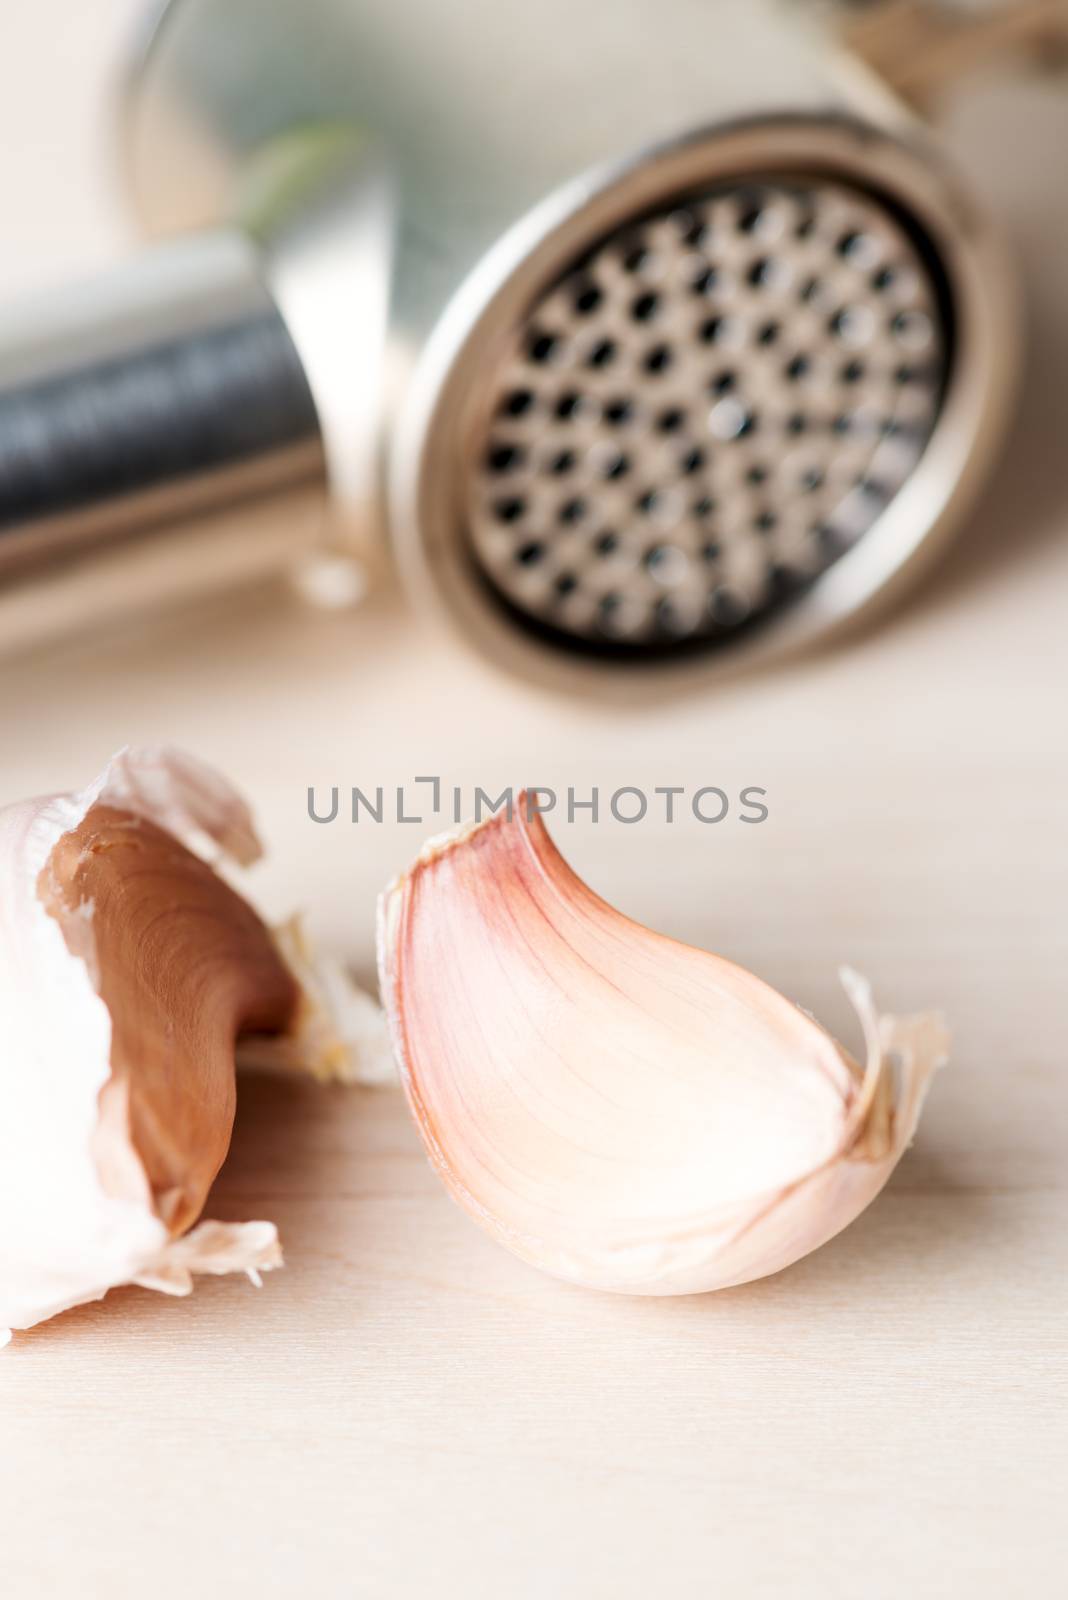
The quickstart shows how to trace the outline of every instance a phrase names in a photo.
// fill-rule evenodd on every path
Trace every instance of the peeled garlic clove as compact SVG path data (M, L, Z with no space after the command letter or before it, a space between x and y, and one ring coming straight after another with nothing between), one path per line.
M557 1276L603 1289L642 1294L690 1293L739 1284L785 1268L838 1233L876 1196L911 1138L930 1073L945 1055L946 1037L937 1018L877 1019L864 981L845 975L868 1035L868 1062L864 1070L814 1020L753 975L717 956L684 946L638 925L603 902L571 871L521 797L514 810L430 843L409 871L386 890L379 907L379 955L382 989L404 1088L429 1156L452 1195L484 1228L519 1256Z
M3 1055L0 1061L0 1329L24 1328L128 1281L185 1294L194 1272L245 1271L253 1275L281 1262L274 1225L203 1223L191 1231L229 1146L235 1104L234 1043L245 1031L277 1033L297 1026L303 1003L300 987L258 915L193 849L209 849L247 863L260 852L246 806L222 778L177 751L122 752L88 790L8 807L0 813L0 1015L3 1019Z

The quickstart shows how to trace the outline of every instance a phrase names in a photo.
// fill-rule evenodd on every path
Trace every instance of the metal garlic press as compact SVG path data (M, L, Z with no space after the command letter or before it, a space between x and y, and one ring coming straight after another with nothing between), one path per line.
M153 602L304 562L334 574L392 559L411 593L497 663L567 690L633 691L707 677L808 642L898 590L962 521L991 462L1009 407L1017 349L1015 300L1000 241L916 109L973 58L1063 44L1068 32L1063 4L806 6L771 0L537 0L171 0L150 19L129 69L121 112L121 150L132 209L152 244L108 279L0 317L0 641L30 644Z

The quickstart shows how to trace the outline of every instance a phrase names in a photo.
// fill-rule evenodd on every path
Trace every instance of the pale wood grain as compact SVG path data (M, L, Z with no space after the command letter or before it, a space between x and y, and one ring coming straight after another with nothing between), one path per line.
M1038 333L1018 430L968 538L912 606L851 646L714 695L638 715L544 700L502 681L417 628L397 598L384 594L358 618L308 618L269 593L0 677L1 799L83 781L124 740L174 739L220 762L254 797L272 855L253 883L274 914L305 905L321 943L370 968L372 895L418 844L419 828L316 829L303 814L306 784L399 782L430 770L458 783L763 783L773 810L764 828L558 828L562 845L602 892L645 921L740 958L842 1029L852 1027L834 972L843 959L870 973L886 1006L943 1005L956 1032L955 1061L938 1079L914 1149L879 1202L839 1240L779 1278L706 1299L643 1303L590 1295L543 1279L502 1253L449 1204L426 1166L397 1095L247 1079L235 1147L212 1203L215 1215L276 1219L289 1263L258 1292L240 1282L205 1283L184 1303L130 1290L44 1326L0 1355L0 1591L6 1596L482 1596L624 1600L685 1593L750 1597L1052 1597L1062 1593L1068 1446L1065 1405L1068 875L1065 604L1068 597L1068 303L1063 280L1068 214L1049 164L1068 133L1068 105L1055 89L989 98L962 117L957 139L1021 243ZM69 68L50 82L47 140L0 107L0 184L63 188L53 161ZM25 15L24 70L43 74L60 0ZM27 225L19 274L52 251L57 230Z

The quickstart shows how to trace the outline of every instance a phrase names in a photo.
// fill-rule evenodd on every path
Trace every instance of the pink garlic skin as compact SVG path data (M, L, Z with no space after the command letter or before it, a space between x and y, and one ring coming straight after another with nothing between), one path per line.
M912 1135L928 1076L946 1048L937 1019L879 1023L861 980L849 980L869 1034L869 1063L864 1071L816 1022L757 978L729 962L640 927L602 901L568 868L538 818L518 802L512 821L500 816L433 843L381 899L379 921L380 980L405 1093L431 1161L454 1199L486 1230L517 1255L555 1276L606 1290L635 1294L685 1294L732 1286L781 1270L829 1240L863 1210L882 1188ZM886 1053L904 1043L901 1073L892 1073Z

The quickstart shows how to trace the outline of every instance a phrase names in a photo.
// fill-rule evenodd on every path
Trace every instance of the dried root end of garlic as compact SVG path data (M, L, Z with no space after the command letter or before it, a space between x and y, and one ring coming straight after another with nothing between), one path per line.
M843 974L865 1030L868 1060L862 1068L818 1023L759 979L720 957L684 946L636 924L598 898L564 862L541 822L520 799L513 812L434 840L381 898L378 925L381 986L406 1095L430 1158L453 1197L492 1235L525 1260L563 1279L631 1294L681 1294L737 1285L783 1269L836 1235L876 1197L912 1136L930 1074L946 1055L947 1035L937 1017L879 1018L864 980Z
M282 1262L277 1232L269 1221L234 1224L199 1220L209 1189L229 1148L235 1105L235 1054L238 1044L276 1049L289 1067L349 1077L363 1037L344 1013L351 1038L340 1037L342 977L327 992L309 949L290 931L275 935L214 867L225 858L247 866L261 853L247 806L224 779L183 753L154 749L121 752L90 788L0 810L0 1014L4 1019L4 1058L0 1065L0 1329L25 1328L127 1282L185 1295L196 1273L244 1272L253 1280Z

